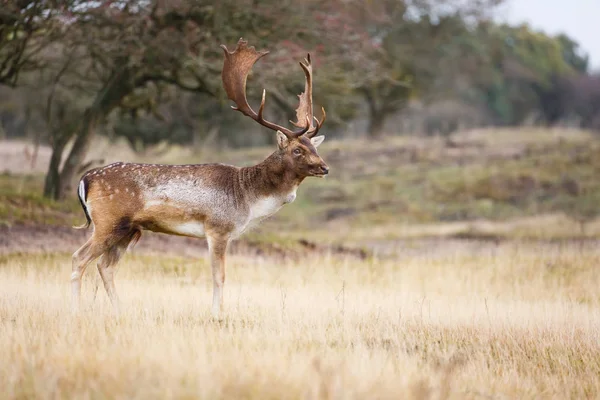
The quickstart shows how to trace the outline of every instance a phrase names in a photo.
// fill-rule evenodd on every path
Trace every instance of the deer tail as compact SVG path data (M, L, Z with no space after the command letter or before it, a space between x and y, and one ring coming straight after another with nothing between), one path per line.
M90 215L89 208L86 201L87 197L88 184L86 175L80 181L78 187L78 197L86 218L86 222L82 225L78 226L73 226L74 229L84 229L89 227L92 221Z

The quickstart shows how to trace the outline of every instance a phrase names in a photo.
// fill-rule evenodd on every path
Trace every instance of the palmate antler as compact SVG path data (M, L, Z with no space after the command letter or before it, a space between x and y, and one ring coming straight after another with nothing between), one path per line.
M325 109L322 109L324 118L320 121L313 116L312 91L312 67L309 54L305 60L300 64L306 76L305 91L299 95L299 105L296 110L297 122L292 122L300 130L294 131L272 122L268 121L263 118L266 90L263 89L261 104L257 114L247 102L246 93L246 87L247 77L253 66L258 60L268 53L268 51L257 51L254 46L248 47L246 41L240 38L234 51L230 52L225 45L221 45L225 55L222 77L224 87L229 99L237 105L232 108L253 119L260 124L272 130L279 130L289 138L296 138L304 134L310 138L316 135L326 119ZM313 118L317 123L313 126Z
M297 122L289 121L297 127L303 127L305 124L300 122L310 121L310 127L306 134L310 138L316 135L326 119L326 114L324 108L322 108L322 112L323 116L320 122L313 114L312 89L312 67L310 55L309 53L306 59L302 62L299 63L305 74L306 79L304 92L299 95L299 105L296 110ZM312 125L313 118L316 122L316 126Z

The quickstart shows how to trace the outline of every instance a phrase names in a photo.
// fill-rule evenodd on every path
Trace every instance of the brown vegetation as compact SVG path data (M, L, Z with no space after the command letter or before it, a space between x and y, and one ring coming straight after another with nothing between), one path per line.
M505 244L468 246L447 243L415 251L407 247L403 256L390 260L357 261L329 256L309 256L297 261L277 261L271 258L233 257L226 298L226 318L220 322L212 321L207 312L210 299L210 270L206 261L174 256L127 256L120 267L119 282L125 312L116 319L103 292L94 301L93 288L94 274L87 274L84 284L84 306L78 319L69 314L67 255L16 255L0 257L0 323L3 333L0 337L0 385L6 398L118 397L153 398L366 398L454 399L502 398L596 398L600 395L598 345L600 299L598 295L597 246Z

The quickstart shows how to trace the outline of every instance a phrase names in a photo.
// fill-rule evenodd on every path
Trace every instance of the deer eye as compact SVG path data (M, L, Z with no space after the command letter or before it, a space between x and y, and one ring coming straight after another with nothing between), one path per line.
M302 154L302 150L298 148L296 148L295 150L294 148L293 154L296 155L300 155Z

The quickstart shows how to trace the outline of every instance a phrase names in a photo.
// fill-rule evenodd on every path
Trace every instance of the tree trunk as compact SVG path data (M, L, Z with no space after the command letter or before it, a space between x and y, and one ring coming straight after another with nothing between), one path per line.
M48 198L57 199L59 198L60 179L60 168L63 154L65 148L73 134L73 132L65 132L61 130L55 130L50 133L52 152L45 179L44 192L44 196Z
M76 174L84 159L91 143L99 116L95 110L88 110L83 117L83 121L70 152L66 159L59 178L59 183L55 198L58 199L64 199L66 195L72 188L72 184Z
M58 199L59 190L60 184L60 172L59 170L63 152L66 144L61 142L56 144L52 146L52 152L50 161L48 169L46 174L44 190L44 196L48 198Z
M54 193L53 197L56 199L64 199L67 193L71 191L74 178L79 171L86 156L95 132L98 123L120 104L124 97L131 93L135 88L146 83L144 81L136 85L132 85L131 78L131 70L124 68L116 71L100 92L96 96L95 100L91 106L87 108L82 117L81 123L75 131L76 138L72 147L59 174L57 179L51 176L47 177L48 189L47 193ZM56 185L54 192L49 188ZM54 171L49 168L49 175Z
M387 115L380 101L378 101L375 88L365 87L361 89L366 101L369 112L369 120L367 130L369 137L376 139L381 139L384 133L385 118Z
M373 111L370 114L368 129L368 133L369 137L376 139L380 139L384 136L385 114L381 112Z

